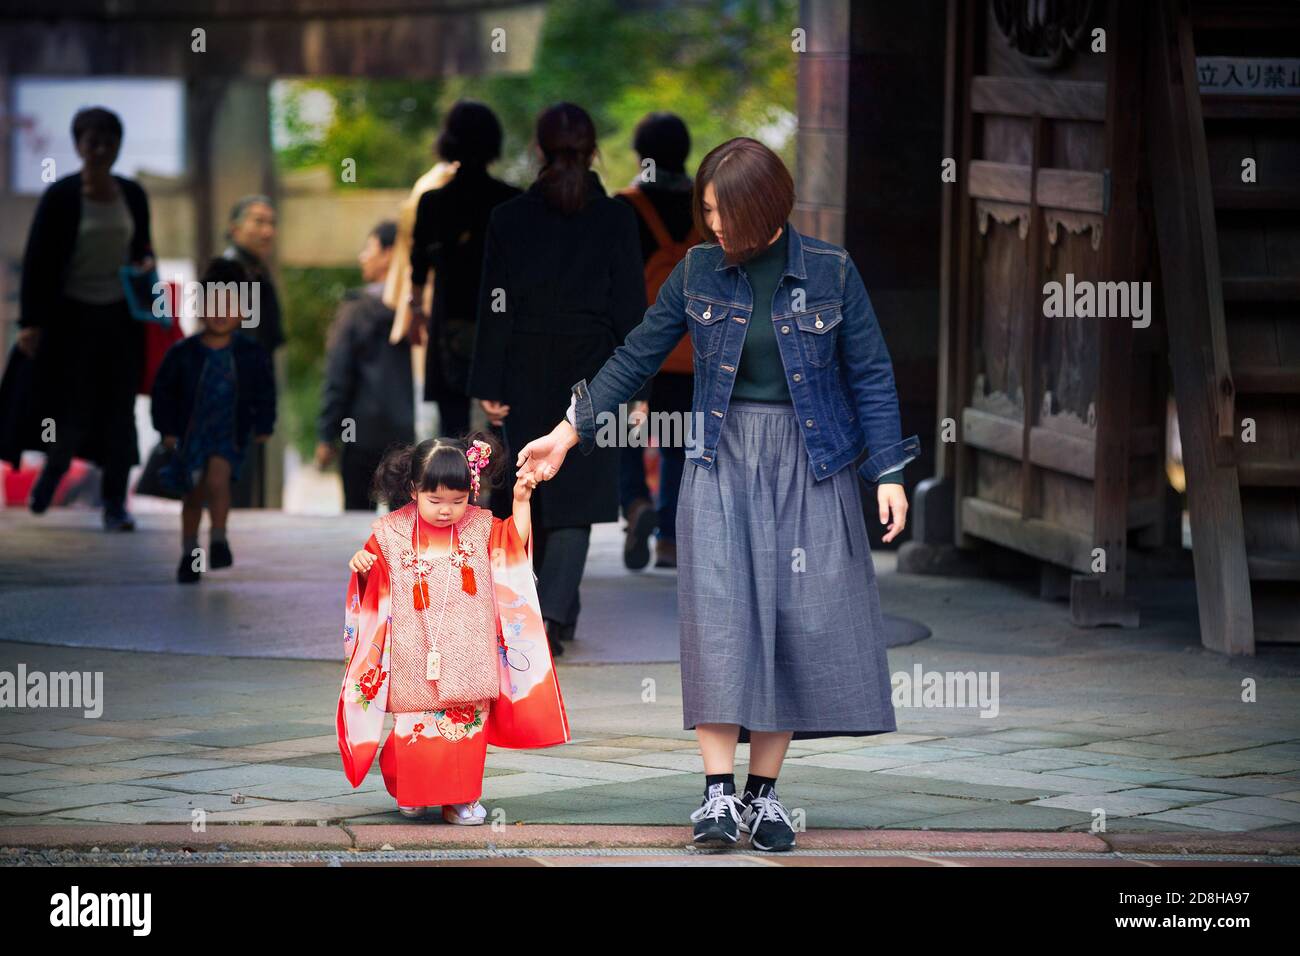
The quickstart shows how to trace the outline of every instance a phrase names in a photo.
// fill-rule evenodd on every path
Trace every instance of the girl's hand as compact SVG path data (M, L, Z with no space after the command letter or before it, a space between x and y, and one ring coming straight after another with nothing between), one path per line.
M377 557L373 552L363 549L355 553L349 562L349 569L360 574L366 574L377 559Z
M877 486L880 523L889 525L888 531L882 538L882 542L890 542L900 534L905 527L908 502L902 485L894 483L885 483ZM893 523L889 521L892 513Z
M270 439L271 435L269 434L258 434L254 436L254 441L259 444L264 444Z
M535 472L519 472L513 491L515 502L526 502L531 499L532 493L538 483L539 477ZM542 468L547 467L543 464Z
M170 435L162 436L162 444L169 449L176 449L178 442L178 436Z

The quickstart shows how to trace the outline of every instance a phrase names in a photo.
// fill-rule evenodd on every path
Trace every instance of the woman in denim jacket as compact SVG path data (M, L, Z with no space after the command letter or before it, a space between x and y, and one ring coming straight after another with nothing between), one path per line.
M708 241L694 247L668 278L652 307L592 380L574 384L568 419L520 450L519 468L552 477L574 444L585 454L609 439L616 412L656 370L684 333L692 337L695 360L694 412L682 431L692 465L683 475L678 514L678 587L684 727L697 730L706 772L704 800L692 817L698 845L733 845L745 831L756 849L783 850L794 846L794 826L774 788L791 737L864 736L896 731L882 618L854 463L866 451L857 473L875 486L886 543L903 531L907 509L900 468L919 454L918 437L902 438L891 360L860 275L844 249L799 233L787 221L794 202L793 180L778 156L753 138L736 138L712 150L699 167L693 201L696 226ZM735 792L733 768L737 742L750 742L749 776L743 795Z

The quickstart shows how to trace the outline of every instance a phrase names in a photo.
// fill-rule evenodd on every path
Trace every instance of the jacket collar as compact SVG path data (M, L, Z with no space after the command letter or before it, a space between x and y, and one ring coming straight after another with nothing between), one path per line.
M783 276L789 276L803 280L807 278L800 234L787 219L784 225L788 238L787 256ZM729 269L736 268L744 263L727 263L724 252L714 271L723 271Z

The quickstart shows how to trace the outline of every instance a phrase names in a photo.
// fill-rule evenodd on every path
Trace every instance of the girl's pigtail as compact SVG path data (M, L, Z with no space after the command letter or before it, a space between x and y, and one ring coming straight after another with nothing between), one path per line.
M374 500L385 502L391 510L400 508L411 499L411 471L415 445L399 444L391 447L385 454L372 479L371 493Z

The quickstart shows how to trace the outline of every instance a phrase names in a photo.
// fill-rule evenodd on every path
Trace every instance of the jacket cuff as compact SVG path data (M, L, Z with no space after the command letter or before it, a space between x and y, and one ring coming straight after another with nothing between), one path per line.
M579 438L579 450L586 456L595 448L595 433L594 410L587 381L585 377L571 387L572 395L571 401L574 411L574 426Z
M920 450L919 436L913 435L870 455L859 468L859 474L868 482L877 483L886 472L893 472L919 456Z

